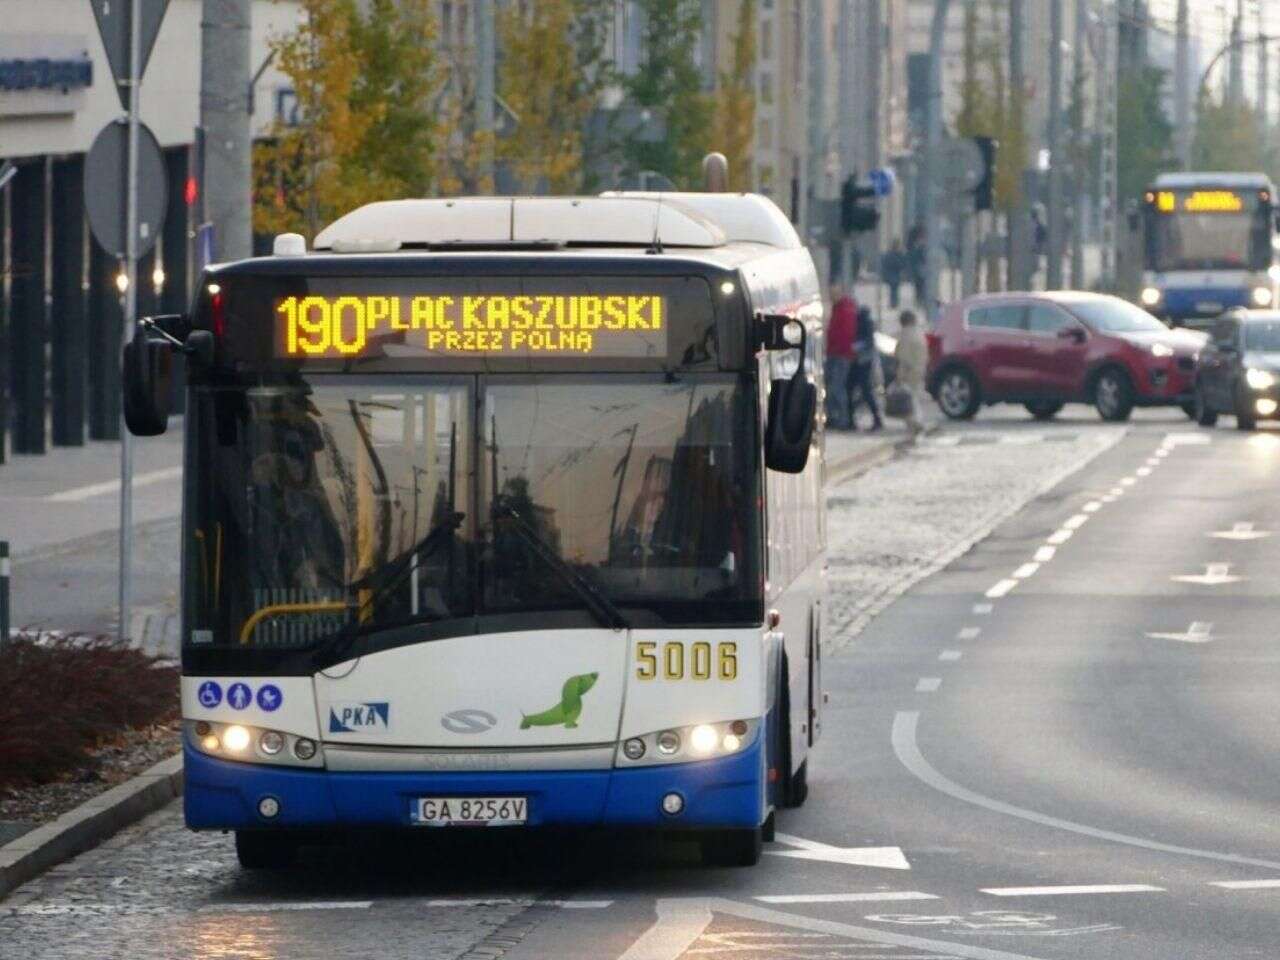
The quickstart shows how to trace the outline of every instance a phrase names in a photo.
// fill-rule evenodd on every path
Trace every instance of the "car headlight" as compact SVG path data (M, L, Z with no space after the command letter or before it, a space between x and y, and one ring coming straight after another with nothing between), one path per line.
M1164 343L1157 342L1151 345L1150 350L1152 356L1159 358L1172 356L1174 351L1170 346Z
M760 720L737 720L672 728L626 739L618 750L615 765L622 767L668 763L681 763L727 756L739 752L751 743L759 728Z
M1262 307L1270 305L1273 298L1272 291L1266 287L1258 287L1253 290L1252 298L1255 305Z
M1268 268L1267 272L1268 276L1271 280L1280 282L1280 265L1273 265Z
M1269 371L1255 368L1251 368L1246 371L1246 381L1249 387L1255 390L1264 390L1274 385L1276 381L1275 375Z
M1141 292L1141 300L1144 305L1149 307L1158 304L1162 295L1160 289L1153 287L1145 287Z

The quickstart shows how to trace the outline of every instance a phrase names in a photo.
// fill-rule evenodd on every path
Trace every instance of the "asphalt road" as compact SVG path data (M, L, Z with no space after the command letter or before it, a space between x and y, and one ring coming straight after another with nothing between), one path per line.
M780 839L755 869L713 870L695 865L692 847L641 839L461 837L442 842L315 852L307 869L274 878L225 873L226 838L182 833L176 809L165 810L96 858L62 868L40 889L0 905L0 957L8 935L24 956L275 956L507 957L513 960L700 960L889 958L1275 960L1280 940L1280 654L1275 648L1276 578L1280 574L1279 431L1203 430L1169 414L1140 417L1120 441L1023 509L970 550L896 600L823 670L831 697L805 808L779 816ZM968 444L1011 425L981 421L936 443ZM1085 414L1038 431L1105 430Z

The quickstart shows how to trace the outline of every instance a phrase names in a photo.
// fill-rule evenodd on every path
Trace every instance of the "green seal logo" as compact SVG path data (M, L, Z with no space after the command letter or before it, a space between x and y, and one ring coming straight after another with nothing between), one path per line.
M536 726L553 726L562 725L566 728L572 729L578 726L577 721L582 711L582 698L594 685L598 677L597 672L569 677L563 684L559 703L544 711L528 715L522 713L521 730Z

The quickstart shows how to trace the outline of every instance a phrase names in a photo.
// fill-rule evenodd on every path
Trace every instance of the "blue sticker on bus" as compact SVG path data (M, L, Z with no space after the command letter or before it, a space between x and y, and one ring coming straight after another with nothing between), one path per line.
M207 680L200 684L197 694L198 701L202 707L209 709L216 708L222 701L222 690L219 684L211 680Z
M236 710L244 710L253 702L253 696L251 688L243 682L235 682L227 689L227 704Z
M256 701L259 707L266 712L273 712L282 705L283 698L279 687L273 684L264 684L257 690Z
M385 731L389 729L389 702L358 702L356 703L339 703L331 705L329 711L329 733L344 733L372 731Z

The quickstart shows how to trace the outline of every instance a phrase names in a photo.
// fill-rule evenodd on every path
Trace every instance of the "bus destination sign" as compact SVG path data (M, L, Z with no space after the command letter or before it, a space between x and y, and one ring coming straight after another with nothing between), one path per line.
M557 355L562 356L643 357L666 356L668 319L666 296L636 293L613 295L579 294L521 295L481 292L467 295L412 294L398 295L349 294L293 296L275 300L276 357L300 359L346 359L375 356L472 355L505 356Z
M1191 213L1236 213L1244 211L1244 199L1234 190L1213 189L1215 190L1197 190L1178 195L1171 191L1159 191L1155 196L1157 210L1162 213L1174 213L1179 211Z

